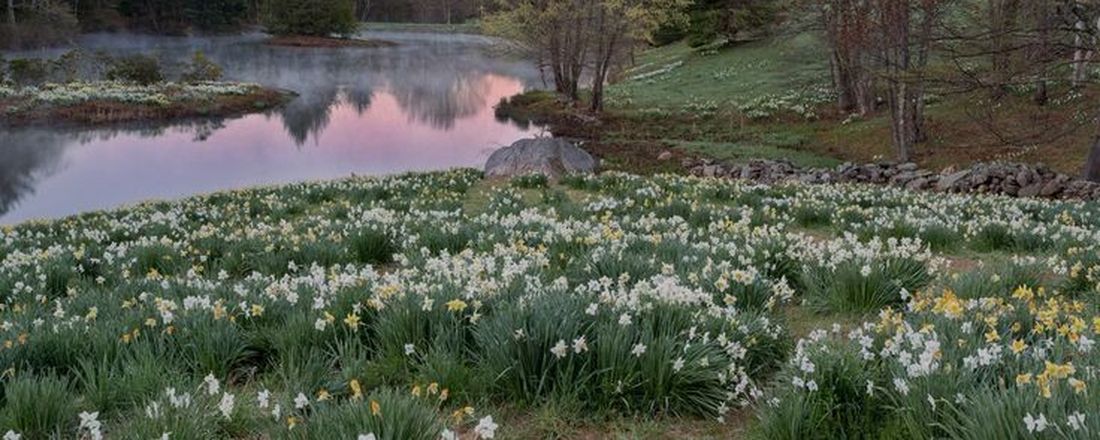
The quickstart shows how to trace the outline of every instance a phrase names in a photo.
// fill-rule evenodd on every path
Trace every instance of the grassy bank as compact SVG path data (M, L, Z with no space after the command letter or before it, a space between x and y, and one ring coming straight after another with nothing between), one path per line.
M397 43L384 40L348 38L341 38L299 35L287 35L283 36L275 36L265 41L265 44L273 46L310 48L377 48L392 47L397 45Z
M224 117L269 110L282 104L292 96L289 92L275 90L252 84L214 82L196 83L161 83L146 86L119 82L102 81L98 82L80 82L16 88L0 86L0 124L10 125L55 123L101 124L140 121L155 121L195 117Z
M472 20L462 23L451 24L441 23L404 23L382 22L366 22L361 24L361 30L368 31L393 32L413 32L436 33L480 34L482 34L480 24L476 21Z
M1026 438L1025 416L1043 415L1069 432L1068 416L1100 412L1099 393L1077 391L1100 386L1100 350L1084 350L1100 333L1098 299L1100 208L1093 204L929 194L860 186L764 186L663 175L646 177L615 173L565 179L557 185L535 177L487 183L472 169L371 179L362 178L240 190L0 228L0 291L9 292L0 307L1 430L23 433L25 438L103 434L113 438L318 438L437 439L445 429L470 438L608 437L691 438L831 438L858 432L870 437Z
M713 46L693 49L682 43L641 51L634 56L634 63L608 90L606 114L602 124L587 123L556 106L547 94L526 101L535 103L535 109L517 111L543 113L563 134L597 140L596 151L606 147L613 161L654 163L654 157L665 149L735 161L757 158L787 158L803 166L826 166L844 161L866 162L894 157L886 109L865 120L835 111L824 46L810 33L726 46ZM926 116L931 138L916 147L915 161L930 169L1001 159L1028 162L1044 162L1061 172L1078 174L1087 154L1091 133L1086 122L1091 97L1075 94L1062 85L1053 85L1051 103L1041 108L1030 103L1028 90L1016 90L996 103L980 93L961 93L930 97ZM629 152L634 145L642 158L618 158L618 152ZM635 171L650 171L645 165Z

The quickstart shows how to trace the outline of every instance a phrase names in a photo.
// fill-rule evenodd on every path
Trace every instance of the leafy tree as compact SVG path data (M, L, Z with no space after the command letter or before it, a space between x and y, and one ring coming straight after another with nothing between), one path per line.
M696 47L710 43L718 37L725 37L731 40L738 38L741 34L761 30L772 24L776 21L779 8L777 0L695 0L690 9L687 33L688 41L691 46Z
M246 0L187 0L184 9L185 18L196 28L206 31L226 32L239 29L247 19L248 7Z
M159 61L154 57L146 55L137 54L120 58L113 61L105 75L107 79L114 81L120 81L131 82L144 85L154 84L164 80Z
M184 72L181 76L181 80L185 82L199 82L216 81L222 78L223 72L222 68L212 61L201 51L196 51L193 56L192 60L188 63Z
M327 36L334 34L345 36L354 33L358 25L355 13L355 5L354 0L269 0L265 23L269 32L278 35L294 35Z

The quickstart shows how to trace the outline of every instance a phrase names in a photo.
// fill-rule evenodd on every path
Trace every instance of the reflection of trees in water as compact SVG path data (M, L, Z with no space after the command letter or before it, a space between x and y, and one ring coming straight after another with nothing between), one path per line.
M478 73L460 72L445 76L433 75L428 72L418 72L420 77L403 76L391 83L391 90L396 100L409 119L426 124L434 128L448 130L452 128L457 119L471 116L487 106L488 95L491 90L491 81L486 75Z
M486 55L483 41L467 41L463 39L427 38L413 41L399 41L398 47L378 49L301 49L272 47L249 43L205 46L208 56L224 65L227 77L256 82L292 90L300 95L282 110L282 119L288 132L299 145L323 132L331 117L332 107L347 102L361 115L370 107L374 90L384 89L393 94L401 109L410 120L445 130L453 127L457 119L470 116L490 105L488 95L491 91L490 73L516 77L534 85L536 76L528 63L520 60L506 60Z
M503 58L486 53L491 41L483 37L454 35L374 33L367 37L394 40L399 46L373 49L351 48L338 49L273 47L261 44L265 36L258 34L233 37L183 38L98 34L83 37L82 44L90 50L105 49L115 53L135 52L156 53L172 73L178 70L199 49L223 67L227 79L256 82L297 92L300 96L281 111L281 117L288 133L299 145L323 132L331 117L331 107L342 103L337 90L344 89L343 99L362 115L370 107L374 90L386 90L394 95L401 109L410 120L443 130L452 129L457 119L470 116L489 105L486 98L491 89L490 74L516 78L531 86L538 85L538 75L528 61ZM210 135L212 130L197 134L199 141Z
M17 205L22 198L34 192L35 185L41 178L54 174L60 165L60 159L67 143L66 137L57 135L44 130L39 129L16 132L0 132L0 153L4 157L0 162L0 217Z
M348 104L352 106L359 115L364 114L369 108L373 100L374 93L371 89L349 88L344 90L345 99Z
M179 122L167 124L130 124L107 128L78 130L72 129L52 129L34 128L0 129L0 205L0 217L15 208L22 199L33 193L38 182L58 172L61 166L61 159L66 149L76 145L109 141L119 136L137 136L143 138L155 138L171 133L190 134L195 142L205 141L211 134L225 126L223 119L210 119Z
M298 145L303 145L311 135L316 139L327 126L330 121L332 107L338 97L338 88L332 87L325 90L312 90L308 93L303 94L285 106L280 112L283 123L287 131Z
M302 146L311 137L317 140L331 120L333 109L340 104L345 103L350 105L360 116L368 110L373 100L373 92L369 89L328 87L323 89L314 89L287 104L280 112L280 116L288 133L294 140L297 145Z

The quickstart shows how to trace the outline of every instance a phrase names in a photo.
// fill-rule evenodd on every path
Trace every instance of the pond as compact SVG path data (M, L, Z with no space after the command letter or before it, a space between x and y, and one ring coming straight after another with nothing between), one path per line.
M367 32L363 36L397 42L395 47L326 49L272 47L263 44L264 35L200 38L103 35L86 35L76 44L89 50L105 50L112 54L139 52L158 55L169 66L181 63L199 49L224 68L226 80L247 81L295 91L299 96L285 106L271 112L229 119L88 128L65 126L0 129L0 225L32 219L53 218L153 199L173 198L231 188L358 175L370 175L481 166L493 150L541 131L496 118L492 107L502 98L543 85L531 62L502 55L491 39L472 35ZM62 50L5 56L56 56Z

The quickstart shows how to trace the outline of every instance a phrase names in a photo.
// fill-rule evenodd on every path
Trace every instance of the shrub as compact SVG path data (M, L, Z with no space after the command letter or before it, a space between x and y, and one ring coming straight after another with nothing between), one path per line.
M18 85L35 85L43 83L47 79L49 72L48 65L45 60L35 59L13 59L8 62L8 70L11 80Z
M106 73L107 80L131 82L144 85L155 84L164 80L159 61L155 57L138 54L128 56L114 60L110 64Z
M208 58L200 51L196 51L181 77L181 80L185 82L207 82L220 80L223 74L222 68Z

